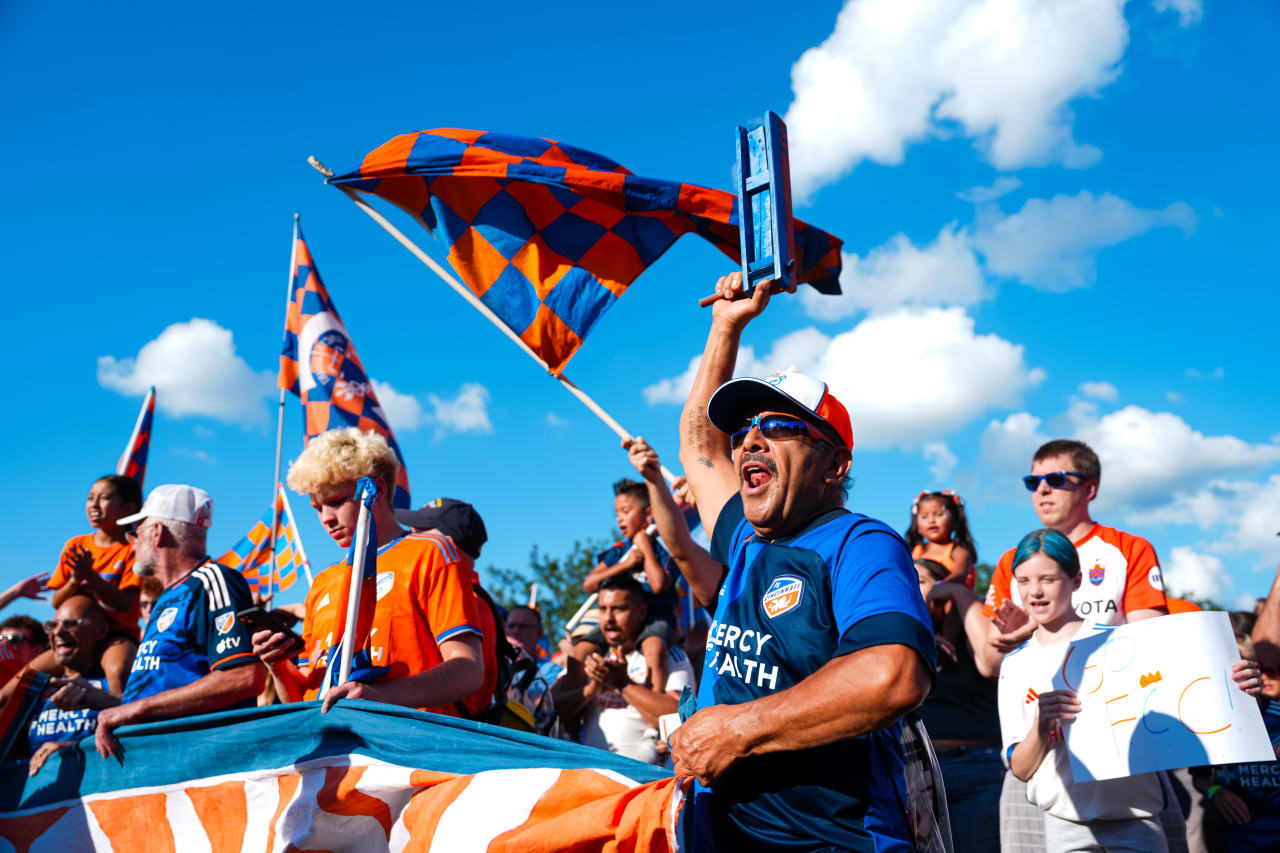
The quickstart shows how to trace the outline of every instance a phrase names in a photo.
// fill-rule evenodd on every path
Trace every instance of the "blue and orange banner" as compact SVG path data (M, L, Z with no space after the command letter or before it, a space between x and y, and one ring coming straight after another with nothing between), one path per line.
M141 487L144 481L154 416L156 390L152 385L145 396L137 421L125 449L116 465L116 474L132 477Z
M403 456L352 341L322 281L299 226L295 233L293 274L277 386L298 396L303 404L304 442L329 429L350 426L384 435L400 462L393 501L395 508L408 508L410 504L409 482Z
M25 762L9 762L0 773L0 836L19 851L222 851L479 850L508 853L539 850L664 852L677 850L688 779L677 779L657 767L578 744L377 703L344 699L322 716L317 701L239 710L117 728L124 760L104 759L94 750L92 737L54 753L32 778Z
M310 583L310 569L284 488L278 484L275 506L267 511L231 549L216 560L219 564L241 572L253 593L263 596L289 589L297 579L300 568ZM274 548L269 545L274 517L276 528ZM273 554L275 559L274 572L271 559Z
M547 364L557 376L598 321L639 275L685 233L697 233L738 264L740 252L736 195L686 183L637 176L607 157L562 142L475 130L433 129L394 137L367 155L358 169L330 179L331 183L384 198L409 213L448 246L448 261L468 287ZM840 239L795 219L798 278L825 293L839 293Z

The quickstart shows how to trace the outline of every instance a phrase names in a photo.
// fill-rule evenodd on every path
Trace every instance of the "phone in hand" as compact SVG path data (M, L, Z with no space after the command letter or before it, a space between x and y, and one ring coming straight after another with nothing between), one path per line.
M286 626L275 616L258 606L255 606L237 613L237 619L247 627L251 636L256 633L263 631L269 631L273 633L283 633L296 644L299 651L305 649L305 644L301 636Z

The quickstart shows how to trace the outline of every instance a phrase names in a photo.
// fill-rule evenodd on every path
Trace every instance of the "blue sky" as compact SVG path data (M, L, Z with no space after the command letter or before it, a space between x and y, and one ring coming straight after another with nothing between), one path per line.
M544 7L399 4L359 17L340 4L188 6L137 3L126 13L93 4L7 4L0 12L0 105L9 119L0 150L11 167L0 217L0 275L9 304L11 365L26 397L6 433L11 486L1 500L12 531L1 547L0 585L52 565L65 538L84 531L83 494L117 460L147 383L161 385L147 483L191 481L215 496L214 551L230 546L266 508L274 443L274 370L279 349L292 213L299 212L315 260L372 377L395 391L381 394L409 464L416 504L443 494L473 501L491 531L480 565L524 566L532 544L554 554L612 527L610 482L631 471L609 431L304 163L312 153L341 173L393 134L446 125L556 138L608 155L636 173L729 188L734 126L771 108L788 117L799 215L845 239L845 298L779 298L746 335L743 368L768 371L794 364L828 379L853 412L856 485L849 506L901 526L917 490L950 485L966 496L981 558L992 560L1037 523L1017 477L1043 438L1080 435L1099 449L1105 470L1096 516L1152 539L1173 587L1233 604L1266 592L1280 549L1280 440L1273 338L1280 301L1273 261L1278 81L1271 52L1280 28L1274 4L1171 0L1067 3L856 0L806 3L804 15L778 15L776 4L647 4L642 11L589 4ZM694 303L729 265L711 246L687 236L641 278L600 323L565 373L675 465L678 402L710 317ZM293 500L316 568L340 557L300 498ZM286 421L286 458L301 447L301 415L291 399ZM744 67L744 46L757 44L766 19L769 45ZM440 258L439 245L421 230L409 232Z

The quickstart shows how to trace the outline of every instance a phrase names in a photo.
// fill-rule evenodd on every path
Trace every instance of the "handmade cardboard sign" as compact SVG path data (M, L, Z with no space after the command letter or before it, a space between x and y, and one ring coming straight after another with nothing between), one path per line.
M1074 781L1106 780L1145 772L1201 765L1274 760L1274 755L1256 700L1239 689L1231 678L1231 666L1240 659L1226 612L1195 612L1149 619L1103 631L1070 643L1058 672L1053 676L1053 689L1075 689L1083 707L1075 722L1065 727L1065 737Z

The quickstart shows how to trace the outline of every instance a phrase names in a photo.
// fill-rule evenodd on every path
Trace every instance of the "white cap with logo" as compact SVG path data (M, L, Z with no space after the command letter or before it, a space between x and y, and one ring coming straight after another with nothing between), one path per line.
M166 484L155 487L147 497L140 512L117 520L119 525L130 524L149 518L181 521L203 527L211 526L214 503L209 494L200 488L179 484Z

